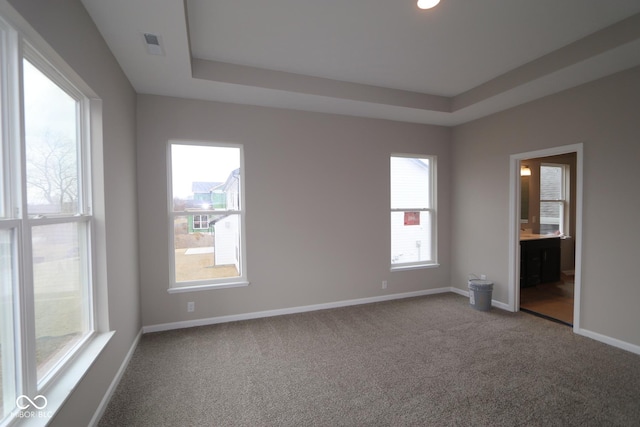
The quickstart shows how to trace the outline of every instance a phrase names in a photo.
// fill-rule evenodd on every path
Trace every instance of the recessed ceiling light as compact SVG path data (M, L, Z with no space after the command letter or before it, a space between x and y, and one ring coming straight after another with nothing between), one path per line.
M421 9L429 9L434 7L441 1L439 0L418 0L417 2L417 6Z

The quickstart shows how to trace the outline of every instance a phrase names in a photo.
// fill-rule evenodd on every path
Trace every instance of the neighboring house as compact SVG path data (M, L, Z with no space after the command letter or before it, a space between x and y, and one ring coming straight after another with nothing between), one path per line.
M225 209L225 196L218 188L224 183L218 182L205 182L197 181L192 183L192 187L193 199L188 201L185 209L189 210ZM188 224L188 229L189 233L194 233L206 231L211 231L209 222L211 221L210 215L205 215L198 214L189 217Z
M240 214L229 214L210 221L214 227L215 265L229 265L233 264L240 271L239 261L240 245ZM230 173L225 183L215 189L225 195L225 211L240 211L240 169L236 169Z
M198 205L193 207L213 208L216 209L220 208L224 209L225 205L225 196L219 188L223 183L219 182L202 182L198 181L192 183L193 201L194 205ZM204 207L205 203L208 207Z
M187 210L195 213L189 217L189 233L210 232L214 233L214 265L235 265L239 269L240 216L227 211L238 211L240 207L240 169L236 169L230 173L225 183L207 182L192 182L193 198L188 205ZM211 210L226 211L220 214L211 214ZM207 213L196 213L196 211L207 211Z

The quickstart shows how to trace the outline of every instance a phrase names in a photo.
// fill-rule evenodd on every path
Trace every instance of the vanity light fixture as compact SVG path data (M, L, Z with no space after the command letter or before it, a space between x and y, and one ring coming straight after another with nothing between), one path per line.
M430 9L434 7L438 4L439 4L440 0L418 0L417 2L417 6L421 9Z
M520 175L523 176L531 176L531 170L528 166L524 165L522 167L521 165Z

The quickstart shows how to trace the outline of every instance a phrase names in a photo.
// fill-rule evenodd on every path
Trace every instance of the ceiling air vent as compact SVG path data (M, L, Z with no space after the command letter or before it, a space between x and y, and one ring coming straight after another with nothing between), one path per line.
M160 43L160 39L158 35L153 34L149 33L145 33L143 34L148 53L155 55L164 55L164 53Z

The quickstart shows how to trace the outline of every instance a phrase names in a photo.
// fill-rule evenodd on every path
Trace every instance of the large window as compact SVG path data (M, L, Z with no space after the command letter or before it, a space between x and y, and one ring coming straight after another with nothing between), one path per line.
M430 266L437 264L435 225L436 221L435 190L435 157L429 157L402 155L395 155L390 158L391 218L391 268L404 268Z
M560 164L542 164L540 170L540 234L546 234L559 233L568 234L568 212L567 208L568 202L568 192L567 187L569 179L568 176L569 166Z
M93 250L92 234L93 222L90 159L90 119L92 115L92 101L72 83L77 77L64 75L19 36L18 32L0 18L0 94L1 108L0 119L0 332L0 426L19 420L51 417L69 392L69 385L62 385L62 380L77 381L82 376L79 360L95 349L96 323L92 268ZM70 376L72 366L79 368Z
M171 284L170 292L176 292L219 287L246 285L246 257L244 253L244 219L245 211L243 199L243 151L241 146L206 143L180 142L172 141L169 145L170 184L169 199L170 228Z

